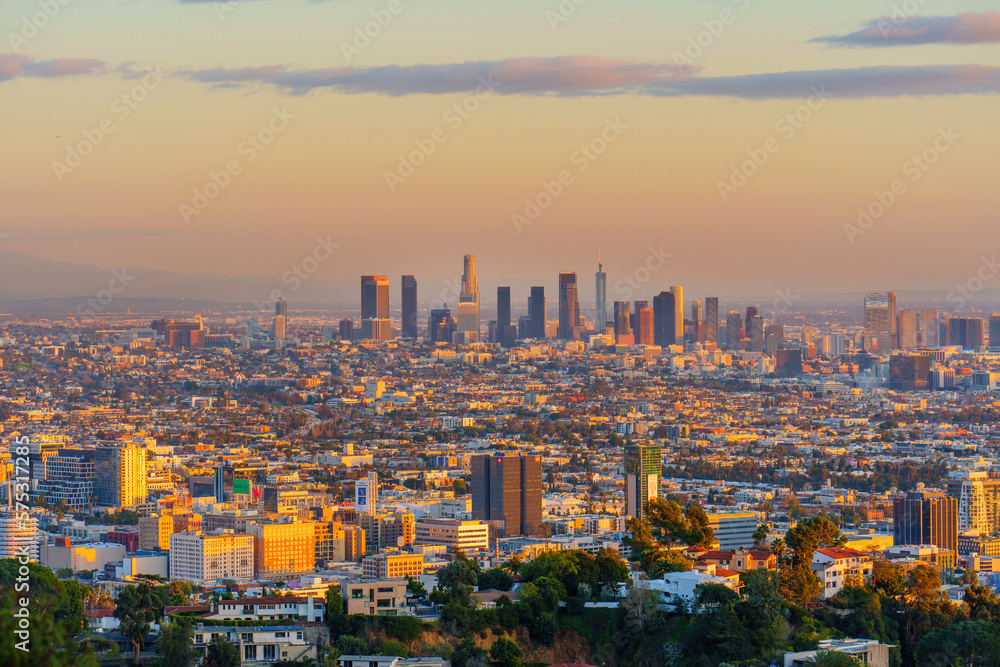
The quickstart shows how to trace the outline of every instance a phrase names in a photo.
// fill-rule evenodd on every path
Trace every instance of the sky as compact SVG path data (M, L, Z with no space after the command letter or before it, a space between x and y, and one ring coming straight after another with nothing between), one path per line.
M967 282L998 249L1000 204L1000 16L995 2L816 0L325 0L3 0L0 14L0 247L56 261L228 275L280 276L306 261L306 279L355 280L362 274L388 274L397 293L399 275L412 273L431 294L446 288L461 273L463 253L475 253L483 287L518 280L555 286L558 271L576 270L588 287L600 252L612 298L645 298L679 283L691 294L767 294L778 292L950 289Z

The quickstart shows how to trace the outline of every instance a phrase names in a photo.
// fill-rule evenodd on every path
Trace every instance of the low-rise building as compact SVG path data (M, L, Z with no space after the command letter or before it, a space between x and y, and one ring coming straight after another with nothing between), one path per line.
M822 588L821 596L825 599L835 596L849 581L862 581L870 577L873 568L871 556L866 553L851 549L834 548L818 549L813 556L812 569L821 582Z
M383 552L363 558L362 565L364 578L371 579L399 578L408 576L415 578L424 573L424 554L420 553Z
M374 615L402 615L409 611L406 603L407 579L377 579L375 580L365 580L347 581L341 584L341 593L345 603L345 612L349 614Z

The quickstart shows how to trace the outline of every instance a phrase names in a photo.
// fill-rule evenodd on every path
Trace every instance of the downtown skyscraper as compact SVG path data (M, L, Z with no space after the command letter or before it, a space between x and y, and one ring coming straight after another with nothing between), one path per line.
M673 292L662 291L653 298L654 326L654 344L663 347L676 344L677 339L675 299Z
M480 296L475 265L475 255L469 254L464 256L464 268L462 282L462 289L457 307L457 320L456 342L463 343L474 343L479 341L481 324L480 319Z
M391 339L391 325L389 314L390 285L387 276L366 275L361 277L361 337L366 340L385 341Z
M865 296L864 303L865 349L869 352L873 351L879 354L887 354L898 345L897 330L896 296L894 292L870 293Z
M599 261L598 270L595 275L595 319L596 317L595 330L598 332L603 332L607 326L607 275L603 270L603 266Z
M401 279L401 286L402 322L401 333L404 338L416 339L418 334L417 315L417 282L414 276L410 275L404 275Z
M546 300L543 286L531 286L528 304L529 315L528 328L526 335L527 338L542 339L546 338Z
M560 272L559 277L559 325L557 337L564 340L575 340L581 323L579 308L578 290L575 272Z
M718 346L719 340L718 334L719 330L719 297L706 297L705 302L705 330L704 343L714 343Z
M683 286L671 286L670 291L674 298L674 310L675 322L674 327L676 344L683 345L685 340L684 323L683 298Z

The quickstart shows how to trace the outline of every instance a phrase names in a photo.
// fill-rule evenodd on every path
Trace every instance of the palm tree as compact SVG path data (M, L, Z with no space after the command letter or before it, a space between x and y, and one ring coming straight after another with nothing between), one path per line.
M509 572L513 575L518 574L523 564L519 556L515 555L501 566L503 569Z

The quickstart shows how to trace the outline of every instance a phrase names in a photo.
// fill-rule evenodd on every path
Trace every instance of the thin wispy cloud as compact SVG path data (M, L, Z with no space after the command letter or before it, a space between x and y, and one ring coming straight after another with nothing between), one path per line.
M0 54L0 81L21 77L37 77L52 78L102 73L105 69L105 62L95 59L82 59L64 58L49 60L35 60L19 54Z
M878 47L902 45L941 44L971 44L1000 43L1000 11L987 11L979 13L968 12L951 16L914 16L898 18L884 17L870 21L862 29L848 34L819 37L809 41L841 46Z

